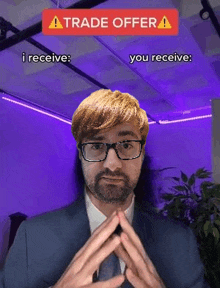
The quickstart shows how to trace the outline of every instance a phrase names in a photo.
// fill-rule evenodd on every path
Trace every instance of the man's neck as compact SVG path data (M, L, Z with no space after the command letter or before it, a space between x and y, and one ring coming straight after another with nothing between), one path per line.
M131 205L132 199L134 194L132 193L129 195L125 202L126 203L120 204L121 203L116 203L110 204L112 203L106 203L94 197L94 195L90 192L88 188L85 190L94 206L98 209L107 217L109 217L113 212L119 208L120 208L124 211Z

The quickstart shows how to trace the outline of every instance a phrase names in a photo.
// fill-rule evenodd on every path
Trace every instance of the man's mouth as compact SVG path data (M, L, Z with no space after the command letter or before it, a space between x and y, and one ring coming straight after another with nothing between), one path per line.
M111 182L116 182L123 181L123 178L108 177L107 177L101 177L101 179L105 179L103 180Z

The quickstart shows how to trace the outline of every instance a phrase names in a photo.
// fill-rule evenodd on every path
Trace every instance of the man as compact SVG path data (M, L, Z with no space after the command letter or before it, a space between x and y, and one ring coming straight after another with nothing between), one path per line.
M140 108L137 100L132 96L126 93L102 89L93 93L81 103L73 115L72 124L72 132L77 142L85 183L84 192L75 203L64 209L36 217L23 222L19 229L13 245L9 253L2 275L2 288L36 288L40 287L67 288L131 287L140 288L202 288L207 287L204 280L203 266L200 260L195 238L191 230L180 223L163 218L151 210L144 212L135 204L134 190L138 181L144 157L144 147L149 128L146 113Z

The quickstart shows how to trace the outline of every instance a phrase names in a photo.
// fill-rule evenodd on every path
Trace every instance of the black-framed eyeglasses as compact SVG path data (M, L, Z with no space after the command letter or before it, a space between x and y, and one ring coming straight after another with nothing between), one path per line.
M104 161L107 157L109 149L112 148L114 149L118 158L122 160L130 160L138 158L141 154L142 148L145 142L144 140L125 140L127 141L123 141L110 144L108 143L97 142L79 143L78 146L81 152L83 157L86 161L93 162L99 162Z

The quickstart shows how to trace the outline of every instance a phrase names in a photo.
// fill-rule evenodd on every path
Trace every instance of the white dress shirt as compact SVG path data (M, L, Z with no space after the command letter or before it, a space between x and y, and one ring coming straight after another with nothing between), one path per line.
M107 217L94 205L90 199L90 198L86 192L84 192L85 194L85 200L86 208L88 216L90 226L90 230L92 234L94 230L104 222ZM132 201L130 205L125 211L126 218L127 218L130 224L132 224L133 217L134 211L134 199L135 195L133 195ZM119 258L120 265L121 269L121 271L123 274L125 269L125 265L124 261Z

